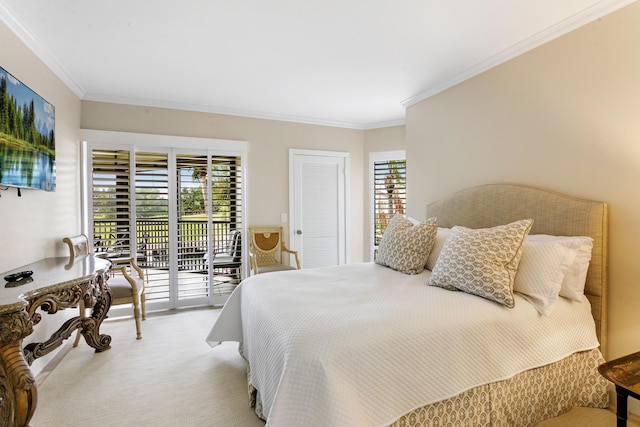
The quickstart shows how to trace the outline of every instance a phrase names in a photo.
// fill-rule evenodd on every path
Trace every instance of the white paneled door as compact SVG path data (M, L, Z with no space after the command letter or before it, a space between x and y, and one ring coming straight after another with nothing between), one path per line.
M348 173L348 153L305 150L292 150L290 152L290 244L293 249L298 251L303 268L322 267L347 263Z

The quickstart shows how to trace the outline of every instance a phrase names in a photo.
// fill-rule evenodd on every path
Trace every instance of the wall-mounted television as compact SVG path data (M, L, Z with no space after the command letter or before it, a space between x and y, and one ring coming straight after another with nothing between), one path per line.
M9 186L13 187L37 189L54 192L56 179L55 168L55 107L29 88L0 66L0 188Z

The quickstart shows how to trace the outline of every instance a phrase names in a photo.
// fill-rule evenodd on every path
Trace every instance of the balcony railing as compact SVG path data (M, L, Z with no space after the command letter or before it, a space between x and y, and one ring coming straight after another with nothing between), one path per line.
M169 269L169 222L165 219L138 219L136 223L137 242L133 246L130 238L128 221L100 220L94 220L94 245L97 252L107 253L109 257L129 256L132 247L136 248L135 252L138 263L141 267L161 269ZM206 270L206 264L205 255L208 249L207 221L178 221L178 270ZM211 233L213 244L212 250L223 250L228 244L230 231L232 230L231 223L227 221L213 221Z

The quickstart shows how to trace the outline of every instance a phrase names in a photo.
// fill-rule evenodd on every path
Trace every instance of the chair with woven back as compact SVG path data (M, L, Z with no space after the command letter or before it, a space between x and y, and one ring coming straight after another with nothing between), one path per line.
M257 274L276 271L293 270L301 268L297 251L290 250L284 243L282 227L249 227L250 241L250 267L253 274ZM295 260L295 266L291 265L291 255Z
M127 257L125 258L113 258L109 259L112 264L107 282L111 292L111 306L125 304L132 304L134 317L136 326L136 338L141 340L141 321L146 319L144 284L144 272L136 263L135 258ZM76 236L66 237L62 240L68 245L71 259L91 253L87 235L81 234ZM80 315L84 316L86 312L86 308L82 299L79 304ZM79 330L73 345L77 347L81 334Z

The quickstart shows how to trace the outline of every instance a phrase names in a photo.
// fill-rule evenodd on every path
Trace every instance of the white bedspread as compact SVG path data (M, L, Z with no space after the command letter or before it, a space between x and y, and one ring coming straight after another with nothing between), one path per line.
M232 294L207 338L210 345L220 341L241 341L250 366L249 382L259 390L268 426L373 426L390 424L403 414L417 408L455 395L470 388L508 378L522 371L557 361L575 352L598 347L594 324L587 299L579 303L560 297L549 317L543 317L523 298L517 295L515 308L510 309L477 296L426 286L429 270L413 277L370 262L333 267L265 274L247 278Z

